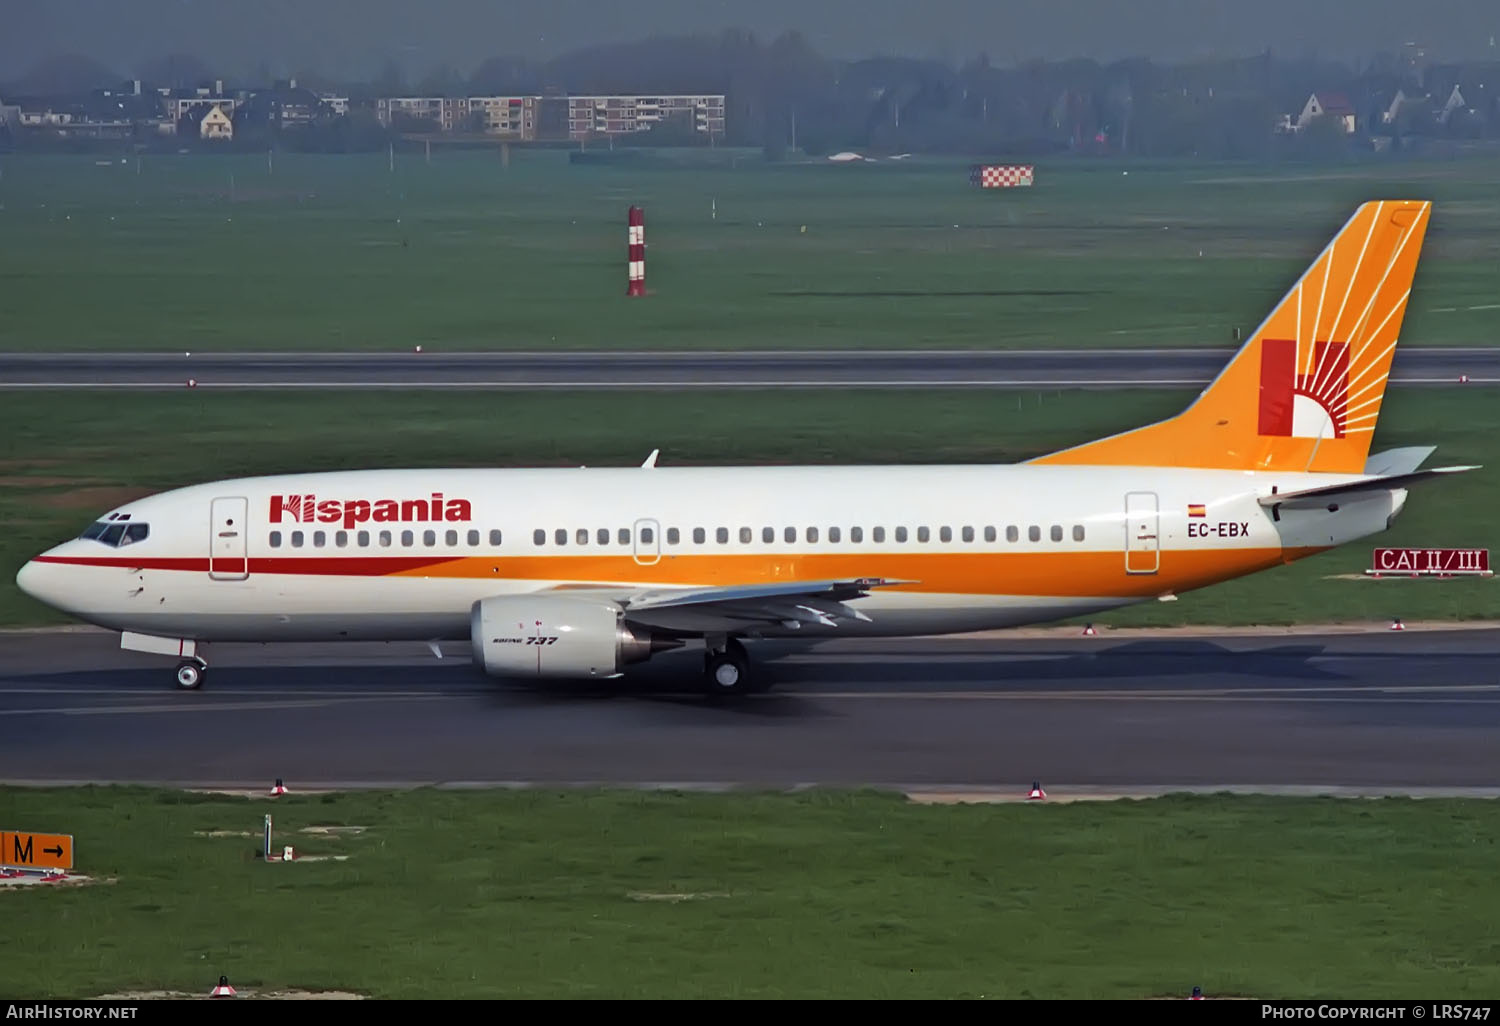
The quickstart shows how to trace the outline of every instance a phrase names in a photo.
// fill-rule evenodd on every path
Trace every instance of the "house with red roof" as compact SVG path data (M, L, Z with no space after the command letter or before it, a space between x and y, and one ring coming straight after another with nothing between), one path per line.
M1339 119L1346 134L1353 134L1356 129L1356 110L1347 96L1340 92L1314 92L1309 97L1296 122L1297 131L1303 130L1314 118L1326 115Z

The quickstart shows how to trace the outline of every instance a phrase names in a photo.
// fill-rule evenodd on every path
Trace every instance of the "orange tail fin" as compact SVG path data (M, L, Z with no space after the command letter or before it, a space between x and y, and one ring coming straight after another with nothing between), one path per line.
M1178 417L1031 460L1043 464L1133 465L1343 473L1362 473L1369 452L1431 208L1429 201L1383 201L1363 203L1214 381Z

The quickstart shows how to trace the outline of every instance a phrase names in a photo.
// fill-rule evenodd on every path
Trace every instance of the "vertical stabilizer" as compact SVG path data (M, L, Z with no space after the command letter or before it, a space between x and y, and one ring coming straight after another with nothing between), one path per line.
M1182 414L1168 420L1037 458L1038 464L1133 465L1343 473L1363 473L1432 207L1429 201L1386 200L1363 203L1213 382Z

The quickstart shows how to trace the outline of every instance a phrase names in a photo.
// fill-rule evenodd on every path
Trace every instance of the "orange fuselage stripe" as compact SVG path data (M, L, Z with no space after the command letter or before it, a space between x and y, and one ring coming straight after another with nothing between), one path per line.
M791 581L885 577L919 582L881 590L899 592L1076 597L1144 596L1195 589L1312 555L1324 549L1228 548L1161 552L1157 573L1126 573L1126 555L1119 551L1029 553L959 552L942 553L664 554L657 563L642 565L627 555L596 555L488 558L480 556L461 557L425 567L397 571L393 576L563 581L581 586L619 582L659 585L733 586Z

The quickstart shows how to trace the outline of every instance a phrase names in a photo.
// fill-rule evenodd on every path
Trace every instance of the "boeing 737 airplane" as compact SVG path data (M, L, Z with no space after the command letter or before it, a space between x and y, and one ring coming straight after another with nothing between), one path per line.
M1369 453L1432 205L1424 201L1380 201L1362 204L1212 383L1174 418L1012 465L844 466L693 468L640 467L589 469L378 469L233 479L181 488L127 503L22 567L16 581L26 593L73 616L121 633L121 648L176 657L178 688L200 688L206 670L205 645L231 641L398 640L469 641L476 666L494 677L611 678L662 650L703 643L706 691L725 695L754 690L743 639L960 633L1045 622L1161 599L1284 564L1387 529L1417 482L1473 467L1420 470L1430 446Z

